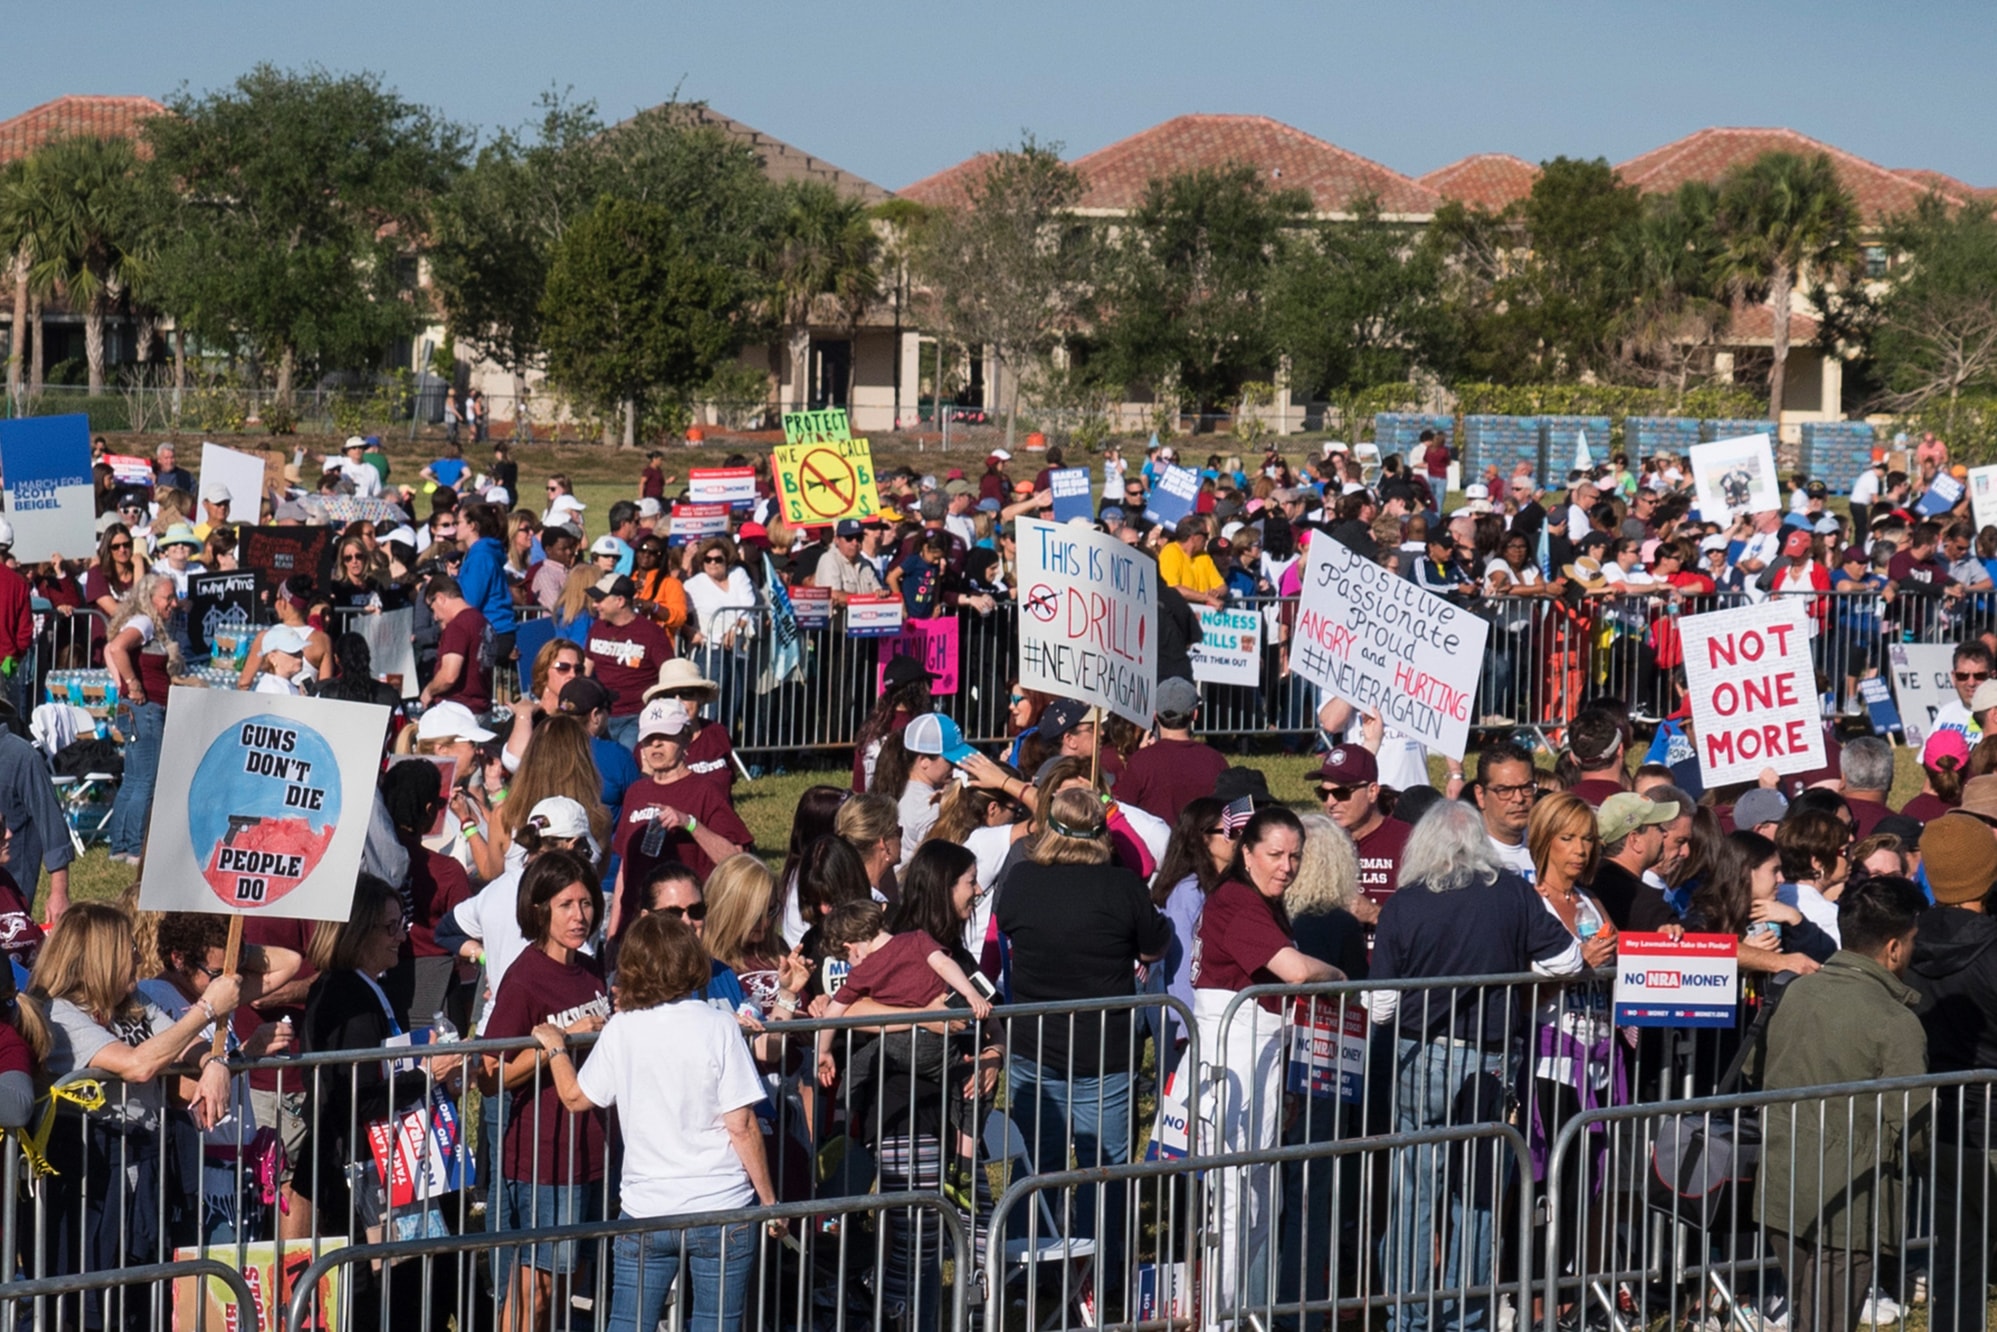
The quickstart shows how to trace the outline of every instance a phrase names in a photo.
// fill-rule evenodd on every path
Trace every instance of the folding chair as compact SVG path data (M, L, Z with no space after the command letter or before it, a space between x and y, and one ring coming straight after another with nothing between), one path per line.
M1009 1287L1016 1276L1031 1275L1040 1265L1075 1263L1080 1267L1066 1287L1071 1293L1066 1301L1056 1306L1041 1325L1041 1332L1067 1325L1067 1315L1072 1309L1086 1322L1093 1322L1090 1311L1083 1306L1084 1293L1090 1288L1097 1248L1095 1239L1061 1236L1046 1190L1035 1190L1035 1203L1039 1219L1038 1232L1006 1237L1002 1254L994 1255L1004 1262L1003 1286ZM1022 1132L1007 1113L994 1111L987 1118L982 1135L987 1155L992 1160L1005 1162L1010 1178L1036 1173ZM987 1282L992 1278L987 1271L981 1278ZM994 1224L1002 1224L1002 1218L995 1218Z
M86 842L108 838L108 828L119 779L109 772L87 772L79 776L57 774L51 769L50 777L79 853ZM35 707L29 726L33 740L51 766L58 752L79 740L104 737L108 729L88 709L74 704L50 703Z

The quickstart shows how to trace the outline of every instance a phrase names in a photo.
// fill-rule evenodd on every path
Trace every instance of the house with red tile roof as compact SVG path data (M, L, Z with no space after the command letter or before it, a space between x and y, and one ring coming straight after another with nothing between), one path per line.
M1480 153L1463 158L1420 177L1419 182L1446 200L1491 213L1497 213L1507 206L1527 197L1540 173L1538 166L1513 155L1501 153Z
M45 102L0 123L0 166L23 158L50 140L75 134L99 138L137 138L146 119L166 113L165 105L143 96L90 95L68 95Z

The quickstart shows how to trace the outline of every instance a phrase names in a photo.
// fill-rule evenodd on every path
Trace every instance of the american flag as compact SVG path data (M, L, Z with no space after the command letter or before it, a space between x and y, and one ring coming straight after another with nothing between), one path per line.
M1231 837L1238 837L1253 817L1254 809L1252 797L1245 795L1231 802L1224 808L1219 825L1221 830Z

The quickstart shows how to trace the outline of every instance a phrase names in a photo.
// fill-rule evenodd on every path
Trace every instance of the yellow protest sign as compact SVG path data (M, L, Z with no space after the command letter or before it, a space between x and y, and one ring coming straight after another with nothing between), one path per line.
M823 410L788 413L783 415L782 421L787 445L795 445L803 443L845 441L851 438L848 414L842 407Z
M775 446L773 456L784 518L792 526L819 526L847 518L867 519L878 515L880 506L868 440L849 438Z

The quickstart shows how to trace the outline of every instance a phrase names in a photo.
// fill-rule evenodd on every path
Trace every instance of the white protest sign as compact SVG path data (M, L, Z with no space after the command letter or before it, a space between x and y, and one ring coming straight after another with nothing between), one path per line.
M229 516L231 523L254 526L260 521L265 475L265 463L263 457L204 442L197 482L197 501L210 485L218 482L229 489L231 497ZM206 515L197 502L195 510L197 515Z
M688 474L687 498L690 502L700 504L719 503L742 507L752 506L756 497L756 481L754 469L749 467L733 468L691 469Z
M1973 522L1979 532L1986 526L1997 525L1997 464L1969 469L1968 478Z
M1693 445L1689 451L1699 512L1703 520L1723 523L1741 512L1779 511L1784 507L1770 437L1765 433Z
M74 560L91 553L96 545L94 487L88 416L74 414L0 421L0 479L4 479L6 515L14 530L12 553L25 566L60 554Z
M1809 611L1801 598L1783 598L1679 619L1701 775L1707 788L1754 779L1767 767L1780 774L1810 771L1825 764L1824 736L1809 637Z
M1200 475L1194 468L1174 466L1163 470L1149 495L1145 515L1146 520L1158 525L1171 527L1194 511L1200 487Z
M1197 682L1257 687L1261 676L1262 616L1258 609L1223 608L1200 608L1197 613L1202 632L1201 641L1189 648L1193 677Z
M1687 934L1676 941L1663 934L1626 933L1618 937L1613 998L1615 1024L1623 1026L1676 1027L1733 1027L1736 1021L1738 940L1733 935Z
M889 593L874 595L853 595L847 601L847 633L849 637L893 637L901 634L905 616L905 604L899 596Z
M1335 539L1320 533L1314 535L1307 553L1291 653L1291 668L1323 689L1366 711L1378 711L1387 725L1432 749L1460 759L1465 752L1489 626L1484 620L1365 559Z
M1017 521L1020 661L1020 686L1093 704L1147 728L1152 724L1157 676L1158 568L1152 559L1115 537L1077 525L1055 524L1023 517Z
M1906 744L1918 751L1932 732L1940 709L1951 701L1961 701L1952 684L1953 646L1946 644L1894 644L1889 646L1889 667L1894 695Z
M180 779L159 783L151 814L139 908L150 911L188 911L316 920L348 920L390 713L386 707L325 699L175 686L171 692L162 752L175 755Z

